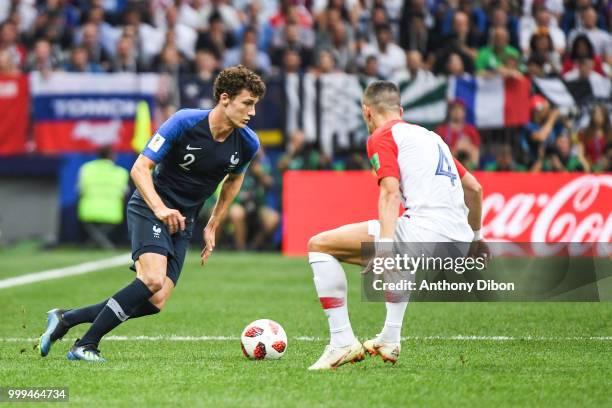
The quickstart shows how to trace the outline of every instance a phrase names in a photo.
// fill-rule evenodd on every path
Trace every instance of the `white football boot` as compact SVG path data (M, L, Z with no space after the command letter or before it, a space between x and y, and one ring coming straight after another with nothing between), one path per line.
M321 357L312 365L307 370L327 370L334 369L346 363L355 363L361 361L365 358L365 351L361 343L356 338L354 343L349 346L337 348L330 345L327 345Z
M395 343L391 343L383 342L379 335L373 339L368 340L363 343L363 345L367 352L372 356L380 355L384 363L388 361L395 365L400 355L401 350L401 346L399 342Z

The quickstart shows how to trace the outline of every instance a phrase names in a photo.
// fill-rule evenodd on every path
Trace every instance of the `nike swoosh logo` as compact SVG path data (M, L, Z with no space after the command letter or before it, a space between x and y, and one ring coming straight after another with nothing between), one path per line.
M200 150L203 148L199 147L192 147L189 145L187 145L186 148L188 150Z

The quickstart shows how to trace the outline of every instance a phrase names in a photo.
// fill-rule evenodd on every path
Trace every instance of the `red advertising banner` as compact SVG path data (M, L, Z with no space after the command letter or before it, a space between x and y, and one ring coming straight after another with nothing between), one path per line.
M26 75L0 75L0 155L5 155L20 154L26 152L27 133L29 118L29 101L28 80Z
M532 242L612 242L612 174L591 175L587 174L551 173L534 174L524 173L494 173L476 172L476 176L484 189L483 212L483 232L486 238L493 241ZM333 172L289 171L284 175L283 204L283 253L287 255L305 255L308 239L317 233L346 224L377 218L378 187L374 176L369 172Z

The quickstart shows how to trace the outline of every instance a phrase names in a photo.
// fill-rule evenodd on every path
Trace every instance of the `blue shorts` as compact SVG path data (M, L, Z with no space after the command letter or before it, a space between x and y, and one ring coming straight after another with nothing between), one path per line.
M127 205L127 221L128 229L131 241L132 257L134 263L142 253L156 253L167 257L167 269L166 274L173 282L175 287L179 278L192 234L193 222L188 222L184 231L179 231L171 236L166 225L158 219L144 201L138 197L132 196ZM135 264L131 269L135 270Z

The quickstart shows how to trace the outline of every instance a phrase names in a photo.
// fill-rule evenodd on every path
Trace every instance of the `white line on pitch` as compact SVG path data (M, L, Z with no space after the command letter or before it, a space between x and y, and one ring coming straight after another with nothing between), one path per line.
M458 335L454 336L412 336L402 337L402 341L423 341L430 340L453 341L612 341L612 336L543 337L528 336L524 337L500 336L479 336ZM104 340L113 341L162 341L185 342L227 341L238 341L240 337L234 336L176 336L109 336L104 338ZM0 338L0 342L20 342L37 341L39 338ZM323 341L327 339L317 337L303 336L296 336L291 340L300 341Z
M99 271L113 267L124 265L128 265L131 260L130 255L125 254L105 259L83 263L67 267L60 268L18 276L0 280L0 289L7 288L38 282L70 276L79 275Z

